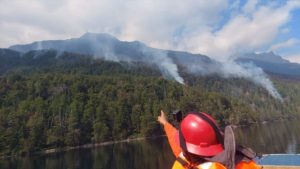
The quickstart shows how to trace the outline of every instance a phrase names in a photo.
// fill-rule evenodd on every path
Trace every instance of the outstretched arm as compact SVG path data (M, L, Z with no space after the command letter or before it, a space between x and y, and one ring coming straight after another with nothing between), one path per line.
M170 124L167 119L164 112L161 109L161 114L162 115L158 116L157 121L164 126L164 129L168 139L168 141L175 156L178 157L178 156L181 152L181 148L180 147L176 142L176 137L178 137L177 130L177 129Z

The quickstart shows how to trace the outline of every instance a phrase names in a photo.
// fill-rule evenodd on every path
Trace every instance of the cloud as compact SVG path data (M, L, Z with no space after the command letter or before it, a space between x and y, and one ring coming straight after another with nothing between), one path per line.
M213 0L209 1L188 0L184 2L177 0L163 0L165 1L155 0L150 1L132 0L127 1L119 0L69 0L61 1L57 0L47 1L37 1L25 0L21 1L13 0L2 0L0 7L0 32L1 38L0 43L0 47L6 47L13 44L20 43L27 43L37 40L43 40L49 38L53 39L57 37L61 39L79 36L87 31L92 32L103 32L112 34L124 40L139 40L156 47L169 48L174 48L180 41L185 32L191 32L195 30L200 30L208 25L216 25L220 18L220 12L227 7L228 2L224 0ZM21 31L23 27L28 28L32 28L32 32L28 33L28 29ZM30 39L27 35L33 35Z
M290 61L290 62L299 63L300 65L300 53L296 54L288 55L284 58L286 59Z
M291 38L286 41L282 42L272 45L269 49L269 51L276 51L278 50L287 48L292 47L299 44L300 42L300 40L299 39Z
M253 13L251 12L255 11L256 6L258 2L258 0L248 0L246 4L244 5L243 10L245 13Z
M49 39L64 39L79 36L86 32L100 32L109 33L123 40L139 40L153 47L166 49L185 50L196 53L200 53L208 55L218 59L226 60L229 56L237 52L245 52L259 50L271 44L278 34L282 32L281 28L289 21L291 15L291 11L300 6L300 1L290 1L280 6L271 3L261 4L256 0L248 0L243 6L239 1L235 1L234 5L230 5L231 1L227 0L212 0L208 1L190 0L183 1L177 0L153 0L149 1L135 0L124 1L120 0L64 0L39 1L25 0L21 1L15 0L2 0L0 3L0 47L7 47L14 44L29 43L33 41ZM225 17L226 12L229 17L226 21Z
M286 25L290 20L292 11L300 7L300 1L268 1L263 3L257 0L248 0L245 4L241 1L223 0L211 0L207 1L191 0L151 0L147 1L139 0L61 0L42 1L32 0L0 0L0 47L7 47L11 45L23 43L29 43L33 41L49 39L62 39L78 37L86 32L109 33L122 40L139 40L153 47L167 49L183 50L195 53L199 53L207 55L221 61L228 62L232 55L238 53L260 51L271 48L278 49L293 44L293 40L273 45L274 41L279 34L290 32ZM177 67L166 58L160 68L167 67L171 70L167 73L181 83L184 82L177 73ZM272 84L263 74L252 67L236 67L245 72L253 71L262 76L266 83L260 85L269 84L264 87L272 93ZM226 69L229 75L249 78L256 75L250 75L236 71L233 73ZM252 79L255 83L257 79ZM297 56L289 58L297 58Z
M188 50L203 53L218 59L227 60L230 55L237 53L246 52L250 52L262 49L272 44L274 40L280 32L282 26L284 26L289 20L291 15L291 11L295 9L300 7L300 1L288 1L284 6L278 7L273 7L273 5L262 5L255 9L251 8L251 10L255 10L251 13L241 13L234 16L218 30L214 32L211 28L204 31L193 33L189 36L184 39L186 43L190 42L188 46Z

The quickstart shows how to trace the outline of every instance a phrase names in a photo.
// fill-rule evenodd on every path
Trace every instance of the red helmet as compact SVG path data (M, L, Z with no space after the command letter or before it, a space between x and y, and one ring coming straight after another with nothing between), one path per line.
M181 147L184 150L190 153L195 154L201 156L213 156L223 151L224 150L222 145L223 141L223 134L222 134L213 118L207 114L203 113L190 113L181 121L180 128L178 133L177 142Z

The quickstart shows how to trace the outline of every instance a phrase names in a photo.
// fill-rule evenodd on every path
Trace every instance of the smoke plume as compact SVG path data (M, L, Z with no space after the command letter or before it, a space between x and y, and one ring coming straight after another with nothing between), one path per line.
M281 96L278 92L276 88L274 86L272 82L267 76L262 69L258 67L251 63L238 63L231 61L229 62L224 62L220 70L221 75L226 78L229 77L235 77L244 78L255 83L256 84L264 88L268 91L270 95L277 99L281 101L283 100Z
M244 78L264 88L276 99L282 100L282 98L267 75L264 73L262 69L252 64L244 64L235 62L233 58L227 57L226 61L217 61L202 55L198 55L184 52L179 52L157 49L149 47L142 43L137 41L131 42L121 41L107 34L96 34L88 33L79 38L63 41L49 41L37 42L23 46L14 46L13 49L20 50L26 50L55 49L57 52L56 57L62 54L63 51L75 52L76 53L87 54L107 60L119 62L119 61L132 62L140 62L158 67L164 77L176 80L179 84L184 84L184 80L181 76L178 70L179 65L187 69L188 72L197 75L213 75L217 74L224 78ZM42 52L37 52L37 58L41 53Z

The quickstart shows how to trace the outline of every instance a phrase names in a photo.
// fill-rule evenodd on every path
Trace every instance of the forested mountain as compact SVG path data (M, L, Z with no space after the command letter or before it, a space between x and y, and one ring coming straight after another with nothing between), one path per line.
M30 44L16 45L11 46L10 49L24 53L34 50L54 50L58 51L57 55L60 55L64 51L86 55L94 56L98 58L103 58L107 60L118 61L136 61L146 63L153 63L160 66L165 66L164 63L168 64L173 61L177 64L185 65L186 67L191 66L201 68L201 72L213 72L220 67L218 62L204 55L178 51L164 50L152 48L147 46L141 42L137 41L129 42L125 41L121 41L114 37L108 34L98 33L86 33L80 37L64 40L51 40L34 42ZM279 74L286 76L290 76L293 78L300 78L300 64L290 62L277 55L272 52L268 53L262 53L258 54L252 53L237 55L235 60L240 63L253 63L257 66L262 68L265 72Z
M214 62L206 56L198 54L193 54L186 52L166 50L157 49L153 48L147 46L141 42L137 41L129 42L125 41L121 41L114 37L108 34L98 33L87 33L78 38L74 38L65 40L53 40L34 42L30 44L20 45L15 45L10 47L10 49L21 52L25 53L33 50L55 50L61 52L69 52L93 56L97 58L105 58L106 60L121 61L136 61L147 62L147 63L163 61L164 60L160 58L165 58L169 57L176 62L182 63L187 62L194 61L200 66L204 66L208 64L212 64Z
M0 49L0 156L19 153L32 152L52 148L71 146L142 136L149 136L161 134L161 128L155 120L161 109L167 112L177 109L181 109L185 112L192 111L202 111L207 112L213 116L222 124L247 124L271 120L300 117L300 81L282 78L275 76L271 77L283 98L282 102L271 97L264 88L260 87L242 78L236 78L224 79L216 75L208 76L201 76L191 75L183 69L178 70L185 81L185 86L174 81L165 79L157 66L140 62L119 62L107 61L87 55L65 52L58 52L54 50L41 50L22 53L7 49Z

